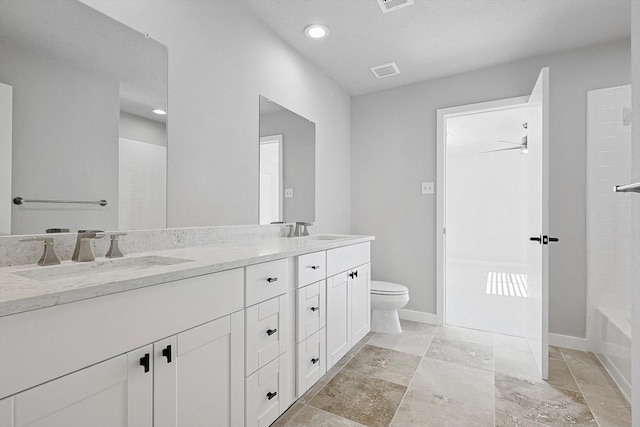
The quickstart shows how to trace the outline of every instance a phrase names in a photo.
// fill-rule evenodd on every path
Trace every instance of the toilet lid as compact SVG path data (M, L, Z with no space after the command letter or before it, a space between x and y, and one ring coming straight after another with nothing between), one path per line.
M388 295L407 294L408 292L408 288L402 285L396 283L380 281L371 281L371 293L376 294Z

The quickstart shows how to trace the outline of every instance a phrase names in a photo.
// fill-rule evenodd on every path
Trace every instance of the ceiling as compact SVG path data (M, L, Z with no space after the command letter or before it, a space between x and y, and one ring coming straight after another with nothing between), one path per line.
M416 0L413 5L383 14L376 0L241 0L243 4L281 38L326 73L351 95L359 95L555 52L598 44L630 37L630 0ZM401 74L377 80L368 68L393 61L398 65ZM313 22L329 26L330 34L325 40L309 40L303 33L304 28Z

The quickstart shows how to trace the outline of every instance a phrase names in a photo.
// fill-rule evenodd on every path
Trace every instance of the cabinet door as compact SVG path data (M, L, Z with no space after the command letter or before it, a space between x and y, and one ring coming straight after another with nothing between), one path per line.
M326 343L327 361L326 370L328 370L347 353L350 348L351 337L350 306L350 282L346 272L327 278L326 319L326 333L327 345Z
M368 263L350 270L354 277L350 279L351 285L351 309L350 313L351 321L351 334L352 338L351 347L359 341L370 331L370 288L371 284L370 273L370 264Z
M152 398L151 345L105 361L15 395L0 402L0 418L7 427L83 427L152 426ZM148 353L149 358L148 371L140 362Z
M176 394L177 388L177 365L176 360L177 340L177 336L172 336L163 340L153 343L153 365L154 363L153 377L154 381L153 386L154 407L153 412L153 427L175 427L177 423L177 398Z
M210 426L220 427L231 426L243 427L244 423L244 312L240 311L233 314L189 330L177 335L177 427Z

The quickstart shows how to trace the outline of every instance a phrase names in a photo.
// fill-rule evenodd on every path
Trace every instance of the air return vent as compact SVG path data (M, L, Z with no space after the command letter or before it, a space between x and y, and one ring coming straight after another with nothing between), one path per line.
M391 12L410 5L414 4L414 0L377 0L378 3L383 13Z
M377 66L371 67L370 69L374 76L379 79L399 74L399 70L395 62L391 62L393 63L384 64Z

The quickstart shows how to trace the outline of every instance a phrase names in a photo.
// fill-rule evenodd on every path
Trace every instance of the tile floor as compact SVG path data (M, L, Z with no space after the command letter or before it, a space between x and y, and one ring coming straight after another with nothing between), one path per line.
M361 341L285 413L274 423L273 427L404 426L518 426L529 427L574 425L607 427L632 425L630 406L595 357L589 353L554 347L550 347L550 380L545 382L538 378L534 363L524 339L449 326L441 327L402 320L404 331L401 335L370 334Z

